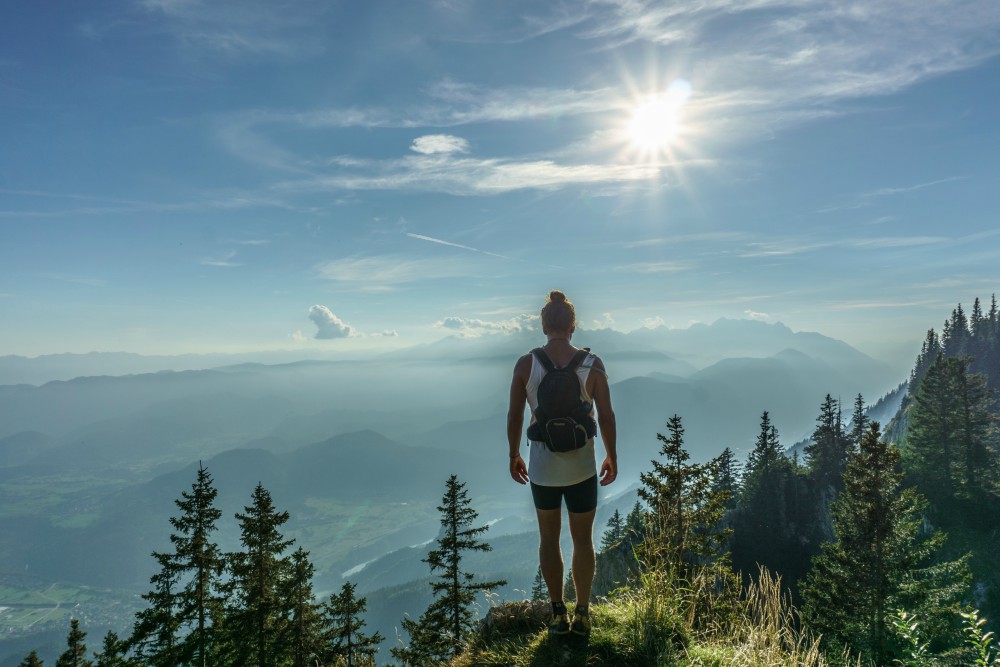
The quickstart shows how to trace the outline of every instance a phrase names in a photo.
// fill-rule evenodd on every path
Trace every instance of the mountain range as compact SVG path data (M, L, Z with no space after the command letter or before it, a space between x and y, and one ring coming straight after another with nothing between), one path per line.
M378 606L397 597L424 599L411 580L423 565L394 566L392 558L407 560L438 533L437 505L448 474L459 474L484 521L493 521L498 552L521 554L506 566L486 567L498 576L529 581L533 573L517 573L533 550L530 496L508 478L505 434L506 398L514 359L542 342L537 332L474 339L453 337L432 344L366 358L296 359L281 352L272 357L139 357L135 355L56 355L36 358L0 357L0 572L28 572L39 581L65 581L134 593L144 590L155 565L149 552L166 547L174 501L191 483L200 460L214 476L223 513L218 541L225 551L239 547L234 514L242 510L257 482L268 488L277 506L292 514L286 531L312 554L318 591L333 590L351 570ZM684 418L686 445L695 461L710 458L729 446L742 458L753 444L762 410L769 410L787 446L811 432L820 403L827 392L849 404L858 392L874 400L899 384L900 373L835 339L754 320L724 320L683 330L660 328L623 333L606 329L579 331L573 342L593 348L607 363L619 429L619 493L637 480L660 448L656 436L673 413ZM85 367L96 372L79 377L66 376Z

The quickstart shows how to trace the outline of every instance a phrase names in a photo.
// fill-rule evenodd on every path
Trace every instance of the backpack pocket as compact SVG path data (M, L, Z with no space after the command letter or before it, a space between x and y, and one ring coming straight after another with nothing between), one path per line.
M588 438L587 428L569 417L547 419L545 426L545 443L550 451L563 453L576 450L586 445Z

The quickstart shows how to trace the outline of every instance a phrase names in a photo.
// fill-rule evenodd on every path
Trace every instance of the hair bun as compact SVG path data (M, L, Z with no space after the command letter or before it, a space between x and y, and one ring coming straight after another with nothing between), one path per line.
M549 300L553 302L566 302L566 295L558 290L552 290L549 295Z

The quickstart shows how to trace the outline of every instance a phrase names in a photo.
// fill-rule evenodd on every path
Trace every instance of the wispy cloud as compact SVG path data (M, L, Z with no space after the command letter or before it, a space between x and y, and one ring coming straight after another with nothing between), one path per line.
M618 271L646 274L667 273L675 273L689 270L694 267L694 263L687 261L663 261L659 262L637 262L614 267Z
M904 186L884 187L855 195L849 197L842 203L819 209L817 213L829 213L844 210L864 208L870 206L880 198L905 194L948 183L964 180L967 176L952 176L927 182ZM884 216L870 222L876 224L895 220L895 216Z
M887 237L856 240L850 243L859 248L895 248L910 247L930 245L936 245L947 242L952 239L946 237L934 236L916 236L914 237Z
M691 243L727 241L744 239L748 236L745 232L719 231L690 234L682 234L631 241L622 242L621 247L629 249Z
M141 213L166 213L175 212L240 210L256 208L274 208L301 213L314 213L314 208L297 206L277 197L244 192L236 192L221 196L211 196L169 203L165 202L134 200L74 193L61 193L33 190L0 189L0 194L16 195L27 199L60 200L91 202L101 205L45 208L29 208L0 210L0 218L53 218L77 216L112 215L127 215Z
M550 160L517 160L462 158L449 155L409 156L403 159L383 161L350 159L336 161L340 169L338 173L279 183L272 188L279 193L355 190L387 190L437 192L461 196L501 194L519 190L552 190L569 185L596 184L626 184L660 178L664 165L636 164L560 164Z
M258 57L292 59L319 54L324 50L319 18L325 13L324 3L307 0L292 0L280 3L257 0L135 0L138 18L145 21L145 30L167 31L174 37L179 48L187 54L200 57L209 55L232 60Z
M41 272L36 274L40 278L65 282L92 287L105 287L108 283L106 279L82 275L57 272Z
M861 195L862 198L869 198L889 196L911 192L942 184L963 180L968 177L962 176L953 176L945 178L913 185L900 187L884 187Z
M798 240L782 240L780 241L756 242L748 244L747 249L737 253L737 257L746 258L775 257L797 255L835 246L840 244L836 242L820 242L808 243Z
M238 262L234 262L233 258L237 255L236 251L229 251L217 256L202 257L199 261L200 265L226 268L230 268L242 266L242 264Z
M401 286L428 280L448 279L463 276L482 274L482 262L477 266L470 262L453 259L445 261L439 257L418 259L400 255L384 255L382 256L355 256L342 258L325 262L316 267L316 273L319 278L337 283L342 287L364 291L386 291L396 289Z

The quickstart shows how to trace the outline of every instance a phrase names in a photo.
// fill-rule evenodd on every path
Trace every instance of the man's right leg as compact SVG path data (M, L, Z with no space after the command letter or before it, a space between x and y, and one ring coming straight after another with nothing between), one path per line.
M563 603L564 567L560 546L561 509L536 509L540 535L539 550L539 557L542 576L546 583L551 600L555 603Z

